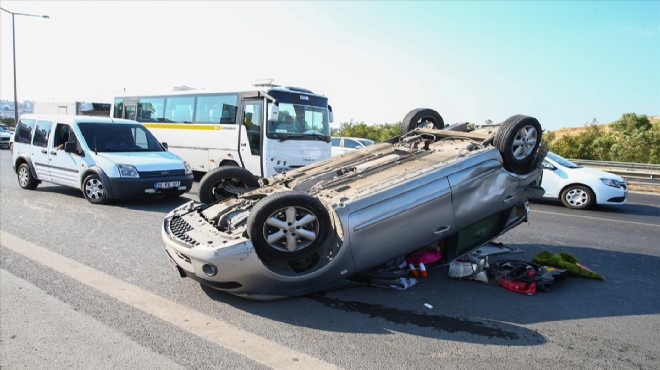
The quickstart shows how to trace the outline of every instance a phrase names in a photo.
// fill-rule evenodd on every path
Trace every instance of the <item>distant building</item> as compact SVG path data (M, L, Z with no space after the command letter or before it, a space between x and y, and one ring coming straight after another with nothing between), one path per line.
M36 102L35 100L33 107L33 113L38 114L52 114L75 115L107 116L109 116L111 104L107 103L72 102L65 103L51 102Z

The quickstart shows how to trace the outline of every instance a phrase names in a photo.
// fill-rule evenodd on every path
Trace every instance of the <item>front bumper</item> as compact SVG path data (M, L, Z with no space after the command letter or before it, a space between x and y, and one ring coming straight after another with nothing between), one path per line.
M127 199L128 198L138 198L153 195L179 193L187 192L191 189L193 181L193 174L188 175L141 178L108 178L110 191L109 192L111 198ZM179 186L165 189L160 189L156 188L156 183L170 182L174 182L179 181Z
M627 199L628 193L628 186L616 188L615 187L609 186L603 184L594 189L596 194L596 200L597 204L606 205L620 205L625 203Z

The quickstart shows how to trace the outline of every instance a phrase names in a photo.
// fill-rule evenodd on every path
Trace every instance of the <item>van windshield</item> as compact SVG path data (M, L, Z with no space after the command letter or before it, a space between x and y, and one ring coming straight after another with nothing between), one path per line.
M88 147L92 150L98 152L159 152L165 151L156 138L142 125L134 124L98 123L80 123L79 128Z

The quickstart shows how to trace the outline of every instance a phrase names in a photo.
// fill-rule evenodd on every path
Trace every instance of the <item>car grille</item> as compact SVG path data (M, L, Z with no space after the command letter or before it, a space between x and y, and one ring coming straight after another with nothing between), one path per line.
M179 216L174 216L170 221L169 228L172 234L178 238L182 242L186 243L186 246L191 247L201 244L190 237L186 233L193 229L184 219Z
M147 171L140 171L138 172L140 177L143 178L150 178L166 176L176 176L185 175L185 170L183 169L179 169L179 170Z
M10 138L8 137L1 137L0 140L1 141L5 142L3 141L9 142L10 140Z

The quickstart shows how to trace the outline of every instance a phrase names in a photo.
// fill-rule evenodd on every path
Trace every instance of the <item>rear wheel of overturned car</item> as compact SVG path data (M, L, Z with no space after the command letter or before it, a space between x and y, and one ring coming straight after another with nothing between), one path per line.
M569 208L574 209L587 209L593 206L595 202L595 196L592 190L585 186L579 185L571 185L564 189L561 194L561 200L564 205Z
M105 186L100 177L96 174L90 174L84 179L83 184L83 192L85 197L90 203L97 204L104 204L108 202L107 193Z
M235 166L222 166L208 172L200 181L199 194L200 201L207 204L235 197L238 195L232 188L258 188L259 184L258 179L249 171L241 167Z
M531 170L531 166L538 148L541 142L541 126L536 118L522 115L516 115L507 119L501 126L494 138L494 144L501 153L504 163L505 168L513 173L523 174Z
M328 239L331 229L331 221L328 211L319 200L305 193L292 191L286 191L273 194L264 198L255 205L251 212L247 222L248 234L255 248L258 253L290 260L303 258L310 255L319 249Z
M39 182L32 174L28 164L23 162L19 167L17 173L19 186L24 189L32 190L37 188Z
M438 112L432 109L420 108L411 111L405 116L401 124L401 136L417 128L423 128L440 129L444 128L444 121Z

